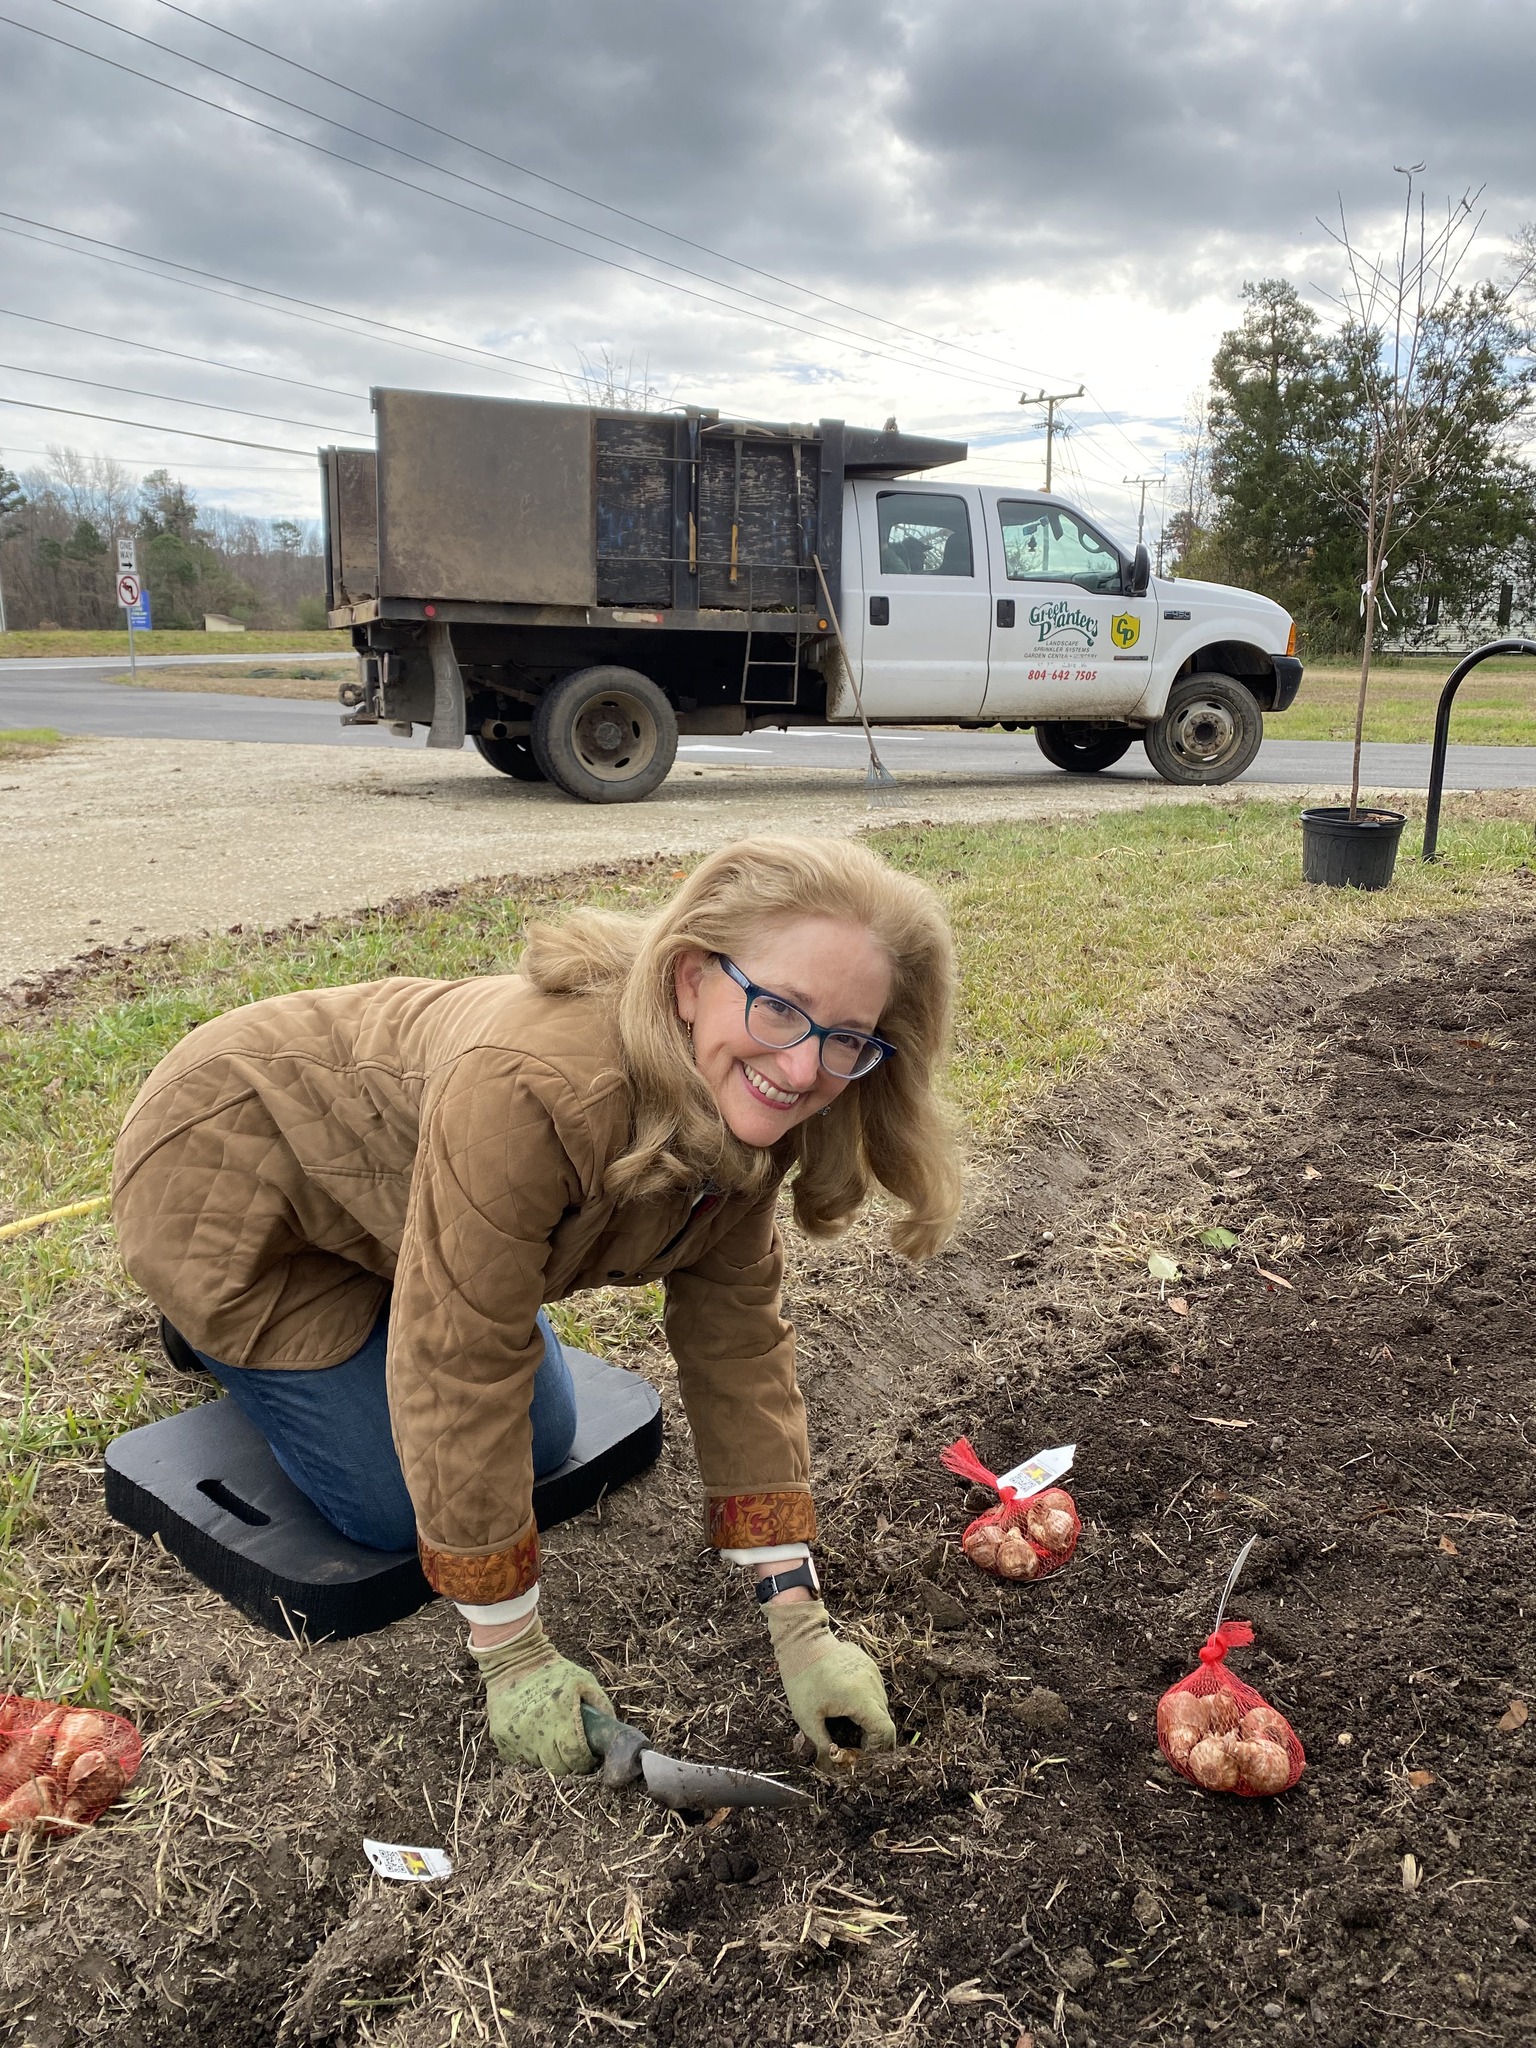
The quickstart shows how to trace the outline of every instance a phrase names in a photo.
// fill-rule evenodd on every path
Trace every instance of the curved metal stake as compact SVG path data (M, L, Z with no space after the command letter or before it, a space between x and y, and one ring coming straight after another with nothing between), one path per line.
M1536 655L1536 642L1512 638L1486 644L1470 653L1458 664L1445 684L1438 702L1433 742L1421 859L1427 862L1435 860L1452 703L1461 683L1472 668L1491 656L1507 653Z

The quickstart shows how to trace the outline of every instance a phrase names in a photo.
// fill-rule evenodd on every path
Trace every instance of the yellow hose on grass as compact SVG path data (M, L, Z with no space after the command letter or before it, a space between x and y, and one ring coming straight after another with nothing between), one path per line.
M0 1226L0 1241L12 1238L54 1222L92 1213L109 1205L111 1196L101 1195L39 1213Z

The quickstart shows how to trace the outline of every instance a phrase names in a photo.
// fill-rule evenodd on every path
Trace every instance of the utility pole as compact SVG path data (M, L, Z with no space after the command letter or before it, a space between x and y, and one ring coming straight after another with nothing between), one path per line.
M1140 489L1138 516L1137 543L1141 545L1144 538L1145 506L1147 489L1150 483L1162 481L1162 472L1144 476L1126 476L1121 480L1128 485L1138 485Z
M1027 393L1021 394L1019 404L1027 406L1045 405L1047 409L1045 475L1044 488L1048 494L1052 488L1052 464L1056 409L1058 405L1084 396L1084 386L1080 384L1076 391L1058 394L1048 394L1043 390L1033 397Z

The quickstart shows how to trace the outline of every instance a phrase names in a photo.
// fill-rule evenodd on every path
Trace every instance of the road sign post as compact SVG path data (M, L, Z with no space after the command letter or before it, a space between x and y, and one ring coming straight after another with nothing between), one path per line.
M117 598L127 617L131 677L136 683L136 655L134 613L141 599L141 587L137 573L135 540L131 537L119 537L117 544Z

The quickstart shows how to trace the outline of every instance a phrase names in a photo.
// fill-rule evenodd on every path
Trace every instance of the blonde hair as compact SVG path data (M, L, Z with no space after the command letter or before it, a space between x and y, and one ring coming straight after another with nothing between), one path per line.
M709 855L663 908L648 917L582 909L557 925L533 925L520 968L543 992L614 1001L634 1113L630 1146L607 1168L606 1191L635 1200L709 1180L733 1193L763 1193L780 1173L790 1173L795 1218L811 1235L830 1236L846 1228L879 1185L905 1206L890 1230L895 1249L912 1259L930 1256L951 1234L960 1204L960 1153L934 1083L949 1040L954 976L954 941L935 893L853 841L766 837L738 842ZM675 999L675 966L686 954L734 955L771 927L809 916L831 917L864 928L884 947L892 964L891 991L877 1029L897 1050L769 1152L743 1144L731 1134L695 1065Z

